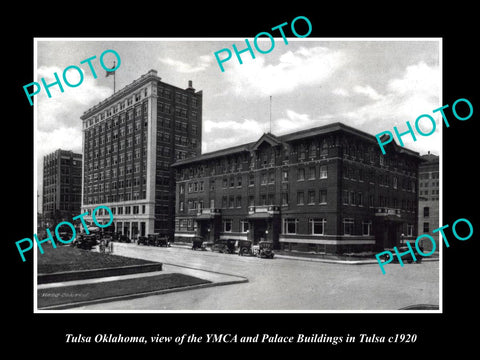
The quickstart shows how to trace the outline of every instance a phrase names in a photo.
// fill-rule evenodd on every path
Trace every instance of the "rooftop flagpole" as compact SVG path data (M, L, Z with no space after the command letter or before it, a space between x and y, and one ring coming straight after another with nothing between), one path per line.
M270 131L269 131L271 134L271 128L272 112L272 96L270 96Z
M114 71L106 71L106 77L109 77L107 76L113 75L114 77L114 92L115 94L115 89L116 83L115 85L116 78L116 74L115 76L116 70L112 70ZM112 68L110 69L115 69L116 65L114 60L114 64Z

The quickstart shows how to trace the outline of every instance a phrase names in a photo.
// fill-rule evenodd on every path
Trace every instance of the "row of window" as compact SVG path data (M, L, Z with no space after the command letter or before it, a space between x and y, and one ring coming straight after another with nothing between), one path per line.
M106 119L126 109L126 107L130 106L142 100L142 93L138 93L134 95L117 104L112 106L108 109L103 111L95 116L91 117L88 121L84 123L87 128L93 125L97 124L101 121ZM114 126L125 123L125 121L132 120L134 113L136 117L141 116L143 106L143 113L146 117L148 108L148 103L146 100L141 106L137 106L122 113L114 118L110 119L103 123L98 127L96 126L91 129L93 134L95 134L97 130L102 132L106 129L110 129L113 125ZM143 98L147 97L148 93L147 89L143 89Z
M84 204L101 204L113 202L120 202L134 200L142 200L146 199L146 190L137 191L133 190L134 191L129 191L125 193L115 194L103 194L99 195L91 196L84 195Z
M419 178L420 180L431 179L439 179L439 172L437 171L438 172L424 173L419 173Z
M431 187L429 186L436 187L434 186L438 187L439 185L439 181L432 181L431 183L429 182L421 182L419 183L419 187Z
M176 103L181 103L187 105L188 103L189 98L190 100L190 104L193 108L198 106L198 102L196 97L194 96L189 96L183 92L175 91L175 99ZM157 95L160 97L171 100L173 95L173 90L167 87L165 87L161 85L160 84L157 88Z

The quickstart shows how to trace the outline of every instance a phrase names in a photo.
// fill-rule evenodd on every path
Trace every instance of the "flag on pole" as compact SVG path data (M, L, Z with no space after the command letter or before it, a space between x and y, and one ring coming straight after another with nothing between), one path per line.
M109 75L113 75L114 77L114 94L115 92L115 74L116 70L111 70L113 71L106 71L106 77L111 76ZM115 69L116 67L115 61L114 64L112 68L110 69Z
M110 76L111 75L115 75L115 70L111 71L106 71L106 77ZM110 69L115 69L115 61L114 64L112 68Z

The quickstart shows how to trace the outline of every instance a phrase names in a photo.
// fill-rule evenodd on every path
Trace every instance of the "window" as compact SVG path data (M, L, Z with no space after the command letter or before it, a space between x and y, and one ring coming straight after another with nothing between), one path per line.
M407 224L407 236L413 236L413 225L411 224Z
M309 169L309 177L307 178L311 179L315 179L316 177L316 167L314 166L310 166Z
M296 234L297 228L298 219L289 218L285 218L284 220L283 227L283 233L286 234Z
M363 206L363 197L361 192L358 192L357 195L356 199L358 207L359 206Z
M281 195L281 205L284 206L288 206L288 194L287 192L283 192Z
M348 190L344 190L343 193L343 203L344 205L348 205L349 203L349 192Z
M428 218L429 216L429 207L424 207L423 210L423 217Z
M362 225L362 233L364 236L368 236L371 235L371 230L372 222L370 221L368 222L363 222Z
M343 220L344 230L344 235L352 235L354 230L354 220L350 218L347 218Z
M288 170L282 170L282 181L284 182L288 182Z
M309 190L308 193L308 204L315 204L315 190Z
M242 204L242 200L241 196L237 196L236 199L236 206L237 208L241 208Z
M326 141L325 140L322 144L321 151L320 155L324 156L328 155L328 145Z
M267 205L267 196L264 194L260 196L260 205Z
M423 232L425 233L429 233L429 222L424 222L423 225Z
M318 218L320 219L309 219L309 223L310 233L314 235L325 235L325 229L326 219L322 218Z
M249 186L254 186L255 182L255 178L253 173L252 173L250 174L249 175Z
M242 220L241 223L241 232L246 233L248 230L249 232L249 222L246 220Z
M326 204L327 202L327 190L320 190L319 195L319 203L322 204Z
M323 165L321 166L320 167L320 179L326 179L328 174L327 169L327 165Z
M297 180L300 181L301 181L305 180L305 169L303 168L299 168L297 174Z
M266 205L274 205L275 201L275 197L274 194L268 194L268 204Z
M270 170L268 174L269 177L268 182L271 183L275 183L275 172L274 170Z
M249 198L249 206L254 206L255 204L255 197L252 195L250 195Z
M230 219L226 220L224 220L223 223L223 231L226 232L231 232L232 230L232 220Z
M267 183L267 173L262 173L261 176L261 185L266 185Z
M297 204L300 205L304 205L304 192L298 192L297 195Z
M230 196L229 199L229 208L234 208L234 196Z

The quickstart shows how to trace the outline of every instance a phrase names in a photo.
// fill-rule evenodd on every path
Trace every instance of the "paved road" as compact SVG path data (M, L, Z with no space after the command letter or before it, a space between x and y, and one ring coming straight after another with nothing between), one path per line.
M160 261L166 264L172 264L248 277L247 283L208 288L86 306L75 309L131 310L256 310L394 310L414 304L439 304L439 261L424 262L420 264L405 264L404 268L397 264L386 264L386 274L382 275L378 264L358 265L348 265L276 258L272 260L191 250L177 247L165 248L148 247L131 244L115 244L114 254Z

